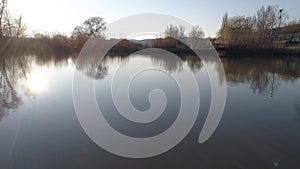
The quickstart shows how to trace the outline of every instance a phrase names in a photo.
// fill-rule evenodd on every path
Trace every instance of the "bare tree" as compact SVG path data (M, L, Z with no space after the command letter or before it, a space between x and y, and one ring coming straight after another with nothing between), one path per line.
M165 33L167 37L172 37L176 38L179 37L179 30L177 26L170 24L172 25L167 26L167 28L164 33Z
M7 0L0 0L0 37L6 36L9 37L19 37L24 35L26 30L26 27L24 23L23 24L23 19L22 15L16 18L13 17L7 9Z
M82 23L82 25L78 26L75 27L72 33L72 36L84 36L88 37L97 36L102 36L104 30L105 32L106 28L104 20L100 17L91 17Z
M21 14L19 17L14 20L15 29L14 34L15 37L21 37L25 35L25 32L27 28L25 24L23 22L23 17Z
M72 33L71 38L74 41L72 42L73 44L72 46L79 49L80 48L81 48L88 39L89 37L86 32L85 28L82 26L79 26L75 27Z
M103 30L104 32L106 29L106 24L102 18L100 17L91 17L85 21L80 25L75 27L72 33L71 39L72 37L73 41L73 46L76 48L81 48L87 40L91 37L95 37L95 36L99 37L104 38Z
M7 0L1 0L0 3L0 37L4 36L3 35L2 30L4 17L7 5Z
M5 10L2 23L2 35L4 36L11 37L13 34L14 25L12 16L10 14L7 10L6 12Z
M17 18L13 18L8 11L5 11L3 22L2 31L2 35L8 37L20 37L25 35L26 27L26 26L23 22L23 17L21 15Z
M230 45L242 47L273 47L274 43L273 44L274 40L278 39L279 31L279 27L285 24L288 18L286 11L280 9L276 6L269 6L265 7L263 6L252 16L237 16L229 18L226 12L224 16L221 28L219 32L219 39L222 43L226 43Z
M106 30L106 28L105 24L106 24L102 18L100 17L92 17L83 22L83 25L82 25L85 30L85 32L89 37L94 36L101 36L101 35L104 30Z
M83 26L76 26L73 31L72 34L72 36L77 36L86 35L85 30Z
M256 13L257 19L257 28L258 32L262 35L268 36L271 38L274 33L274 29L278 28L279 27L286 22L288 18L288 14L284 11L283 10L278 8L278 6L270 6L270 5L265 8L263 5Z
M179 25L179 37L185 37L185 27L183 25Z
M203 32L202 28L197 25L195 26L193 26L191 32L189 33L189 37L196 38L203 38L205 35L204 30Z

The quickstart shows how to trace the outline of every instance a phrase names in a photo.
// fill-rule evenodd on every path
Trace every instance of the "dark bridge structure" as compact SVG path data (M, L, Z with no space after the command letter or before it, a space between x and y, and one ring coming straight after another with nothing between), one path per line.
M228 44L220 43L212 43L215 48L217 51L220 57L222 57L226 56L226 52L228 51L229 47L229 45Z

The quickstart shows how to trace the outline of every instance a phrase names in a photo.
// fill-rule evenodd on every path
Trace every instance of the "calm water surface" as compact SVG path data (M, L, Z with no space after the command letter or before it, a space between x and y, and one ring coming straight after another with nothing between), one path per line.
M157 88L161 88L169 99L164 113L156 122L143 125L129 122L120 116L114 106L110 93L110 83L114 73L121 64L120 69L128 69L137 64L150 63L171 74L185 73L182 63L167 59L141 55L135 55L131 57L109 56L100 65L98 60L88 60L80 65L75 66L76 57L57 56L53 57L33 56L6 56L1 58L0 65L0 169L60 169L64 168L83 169L105 168L109 169L126 168L173 168L233 169L237 168L252 169L272 169L276 168L289 169L300 169L300 59L291 57L287 58L226 59L222 60L226 75L227 87L227 98L225 110L220 124L213 136L205 143L200 145L197 141L209 108L211 91L208 76L201 61L191 56L184 56L183 59L195 75L199 85L201 104L197 121L189 135L178 145L170 151L158 156L147 159L127 159L110 154L99 147L86 135L78 121L73 105L72 92L72 82L75 68L88 77L96 80L96 95L97 101L106 118L114 129L129 136L140 137L149 137L162 132L172 125L177 116L180 105L180 96L179 89L174 80L165 73L157 71L147 71L137 75L130 86L130 98L136 109L143 111L148 109L150 105L147 99L150 91ZM218 70L214 63L209 63L208 67Z

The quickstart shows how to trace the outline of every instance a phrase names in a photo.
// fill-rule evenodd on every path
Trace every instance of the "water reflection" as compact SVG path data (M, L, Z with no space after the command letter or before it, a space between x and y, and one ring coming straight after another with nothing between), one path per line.
M299 125L295 124L295 110L299 112L299 106L294 107L294 95L300 96L295 89L299 89L300 65L300 59L291 57L289 58L278 58L244 58L222 59L228 85L228 103L219 127L212 139L203 145L198 145L194 139L199 136L199 132L204 121L200 117L197 122L198 128L191 132L191 137L184 143L178 146L175 150L154 160L161 162L158 164L165 164L171 168L183 168L188 163L189 168L210 168L214 169L221 168L225 166L229 168L271 168L274 162L280 161L280 165L285 168L289 168L293 162L297 166L295 158L300 153L296 150L300 148L298 143L300 137L298 133ZM106 84L112 77L113 71L123 64L123 69L128 68L144 61L150 62L155 66L160 68L170 73L182 73L182 64L187 64L192 71L199 77L201 72L205 71L204 63L195 56L185 56L180 58L184 61L180 62L174 60L149 54L131 56L106 56L101 66L92 65L87 62L79 67L88 69L81 69L82 72L88 72L85 70L90 70L89 65L95 71L105 72L104 79L96 81L96 92L100 93L98 97L98 104L104 113L105 117L116 130L126 135L138 137L148 137L162 132L172 124L173 116L163 120L158 127L143 125L139 126L123 122L122 117L118 117L111 98L109 98L110 86ZM168 84L164 85L167 80L148 75L147 77L140 77L140 83L136 82L131 85L137 90L132 90L131 100L134 106L143 110L149 108L147 97L151 87L155 86L155 82L165 87L163 91L172 91L169 93L176 94L177 88ZM174 115L177 109L180 101L173 99L179 97L174 95L170 108L168 112ZM204 89L201 91L210 91L209 86L202 82L208 79L200 77L199 80ZM221 68L216 66L211 60L206 64L211 68L218 72ZM174 165L170 164L166 164L163 158L177 159ZM209 100L209 96L205 97L207 93L204 92L204 96L202 108L210 104L204 101ZM97 57L89 63L97 63ZM89 74L92 79L96 74ZM224 79L218 81L222 83ZM144 165L141 161L140 166ZM281 150L287 150L283 153ZM145 88L149 89L145 92ZM198 114L203 114L204 111Z
M222 59L222 60L227 82L232 85L244 84L249 85L249 88L255 93L267 95L273 97L278 87L280 87L281 83L295 83L300 76L300 58L289 57L291 58L262 58ZM118 55L107 55L102 62L97 57L89 58L89 61L81 63L78 69L86 73L87 76L98 79L104 79L108 74L109 67L115 67L124 62L128 62L130 57ZM152 54L144 54L140 57L150 58L153 64L169 73L180 72L182 71L182 62L166 57L158 57ZM199 72L203 67L203 63L197 56L185 56L180 58L189 66L189 68L195 73ZM216 72L222 68L214 67ZM220 79L219 82L221 82L225 79ZM208 64L214 64L208 61Z
M54 69L65 67L76 60L76 56L54 55L49 54L37 55L25 55L12 54L8 55L2 55L0 62L0 120L7 115L10 110L17 110L22 103L22 95L32 98L34 98L37 93L47 88L47 77L44 77L42 68ZM276 96L276 90L284 83L295 83L300 76L300 58L289 57L291 58L263 58L255 59L251 58L233 59L222 59L227 82L231 85L236 85L243 84L248 85L251 90L255 93L266 95L273 97ZM123 63L129 62L130 56L117 54L119 55L107 55L102 61L97 57L91 57L77 65L77 69L83 72L89 77L97 79L104 79L109 73L110 69L114 69ZM187 64L191 70L195 73L199 72L203 67L203 63L197 56L180 56L183 62L179 62L173 59L156 56L155 54L145 53L139 56L146 59L150 59L153 64L169 73L180 72L182 71L182 64ZM221 68L214 67L216 71ZM224 81L220 78L220 82Z
M9 57L3 56L5 57L1 57L0 68L0 88L1 92L0 93L0 120L6 115L10 109L17 109L22 103L21 98L15 88L16 83L19 77L24 77L24 73L28 68L27 66L23 64L24 60L20 57L17 58L13 57Z
M283 168L299 168L299 126L300 113L299 92L300 58L246 58L222 59L228 85L228 103L219 127L209 142L199 146L197 139L205 118L200 112L195 127L184 141L170 152L152 159L138 160L131 160L119 158L109 154L98 147L86 136L79 123L74 111L71 92L76 56L24 54L20 55L13 54L9 55L2 55L0 59L0 121L0 137L0 168L119 168L159 168L163 165L167 168L207 168L216 169L224 167L231 168L271 168L275 160ZM96 79L97 92L105 96L110 91L104 91L105 81L109 80L111 73L122 64L130 65L133 61L149 61L154 65L170 73L183 73L182 65L186 64L197 76L206 69L200 59L194 56L179 56L184 62L179 62L149 54L136 57L125 56L119 55L107 55L102 62L95 56L82 61L76 68L88 77ZM164 75L160 79L146 78L140 75L131 88L147 87L147 91L133 92L132 99L133 103L139 109L143 110L149 107L146 96L142 101L140 96L148 95L148 91L155 85L163 86L177 104L173 104L168 107L171 112L175 112L180 104L173 90L177 90L176 85L172 86L162 80L167 80ZM170 118L162 121L160 127L148 126L152 132L129 130L131 126L126 126L114 114L107 99L97 98L107 109L107 118L115 119L115 127L122 132L143 137L159 133L170 125L174 119ZM199 77L205 96L210 95L208 86L201 82L208 79ZM209 67L217 71L221 68L216 67L213 62L208 62ZM201 108L209 108L209 104L203 98ZM15 131L18 119L20 122L20 133ZM53 87L52 91L45 94L43 91ZM54 86L50 86L51 80L56 82ZM145 104L135 104L140 101ZM40 97L47 94L45 98ZM267 97L272 95L272 99ZM7 116L7 120L2 119Z
M300 120L300 103L296 103L295 106L295 110L297 114L298 119ZM298 100L299 102L299 99Z
M72 60L73 58L69 56L59 55L54 56L49 54L37 55L26 55L15 53L11 54L3 54L0 59L0 121L12 110L17 110L23 103L22 97L25 96L31 98L35 98L36 94L46 89L47 77L44 76L42 68L47 68L47 69L64 67L68 65L68 61Z
M97 57L89 57L85 60L78 62L77 67L79 71L83 72L89 77L97 79L102 79L106 77L110 68L115 68L121 65L122 64L126 64L126 62L128 63L130 56L126 55L106 55L102 61ZM195 73L200 71L203 65L203 64L199 58L200 57L192 56L185 56L181 59L185 62L180 62L169 57L162 57L159 55L152 54L146 53L137 53L139 56L145 59L150 59L153 65L164 70L165 71L169 73L182 72L183 63L188 65L193 72Z
M228 82L233 85L244 84L249 85L249 87L254 93L258 92L257 93L271 96L272 97L281 83L295 83L300 76L300 58L258 58L260 59L254 58L243 58L241 59L223 59L223 64L226 76Z

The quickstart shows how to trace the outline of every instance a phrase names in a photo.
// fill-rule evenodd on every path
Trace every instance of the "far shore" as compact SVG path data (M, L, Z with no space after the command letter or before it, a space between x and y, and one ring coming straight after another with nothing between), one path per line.
M82 46L78 47L74 47L72 40L66 39L48 39L26 38L8 38L0 40L0 55L11 54L38 54L49 53L54 55L59 54L57 55L79 54ZM300 57L300 49L299 45L293 48L258 48L240 47L236 47L232 46L224 48L215 47L220 57L231 57L254 56L279 57L289 56L293 56ZM135 52L144 49L151 48L154 46L144 46L135 41L134 43L130 42L124 38L111 49L108 54L115 55L129 55ZM193 50L184 45L180 44L178 46L178 42L173 40L175 44L156 44L153 48L158 48L166 50L180 56L187 55L196 55Z

